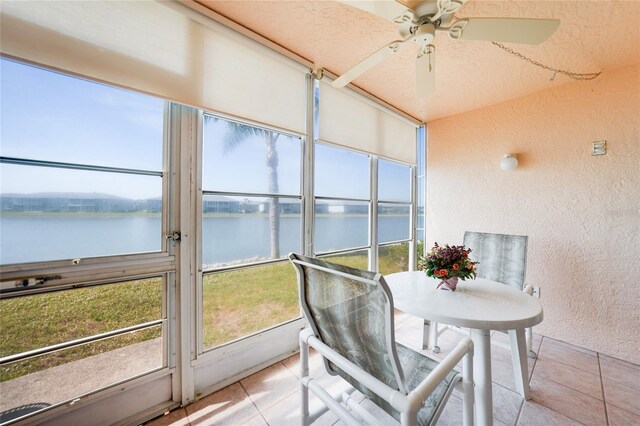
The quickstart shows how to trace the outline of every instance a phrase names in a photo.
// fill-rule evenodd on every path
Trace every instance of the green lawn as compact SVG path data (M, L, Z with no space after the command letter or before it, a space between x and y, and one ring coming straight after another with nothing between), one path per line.
M162 288L161 279L156 278L109 285L92 287L0 300L0 357L11 355L80 338L161 318ZM160 336L162 332L158 326L154 328L65 350L0 367L0 382L32 372L37 371L89 356Z
M0 357L11 355L161 318L162 306L162 280L157 278L7 299L0 301ZM279 263L233 271L207 274L203 278L203 345L206 349L295 318L300 314L295 270L287 260ZM10 380L19 376L161 336L160 326L150 329L65 350L0 367L0 381ZM385 274L408 269L408 244L380 248L380 271ZM352 255L329 256L322 259L367 270L366 250Z

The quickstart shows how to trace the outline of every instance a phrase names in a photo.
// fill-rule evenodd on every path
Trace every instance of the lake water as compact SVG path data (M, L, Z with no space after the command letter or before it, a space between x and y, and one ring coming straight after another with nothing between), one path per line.
M161 220L159 216L132 215L110 215L72 214L50 215L28 214L24 215L0 215L0 264L55 260L132 253L159 251L161 246ZM203 217L203 265L210 265L254 258L267 258L270 254L270 234L268 216ZM364 216L335 215L331 216L319 216L316 221L315 249L319 252L368 245L368 218ZM292 251L301 251L300 217L284 216L280 220L280 256ZM409 235L409 216L399 215L380 216L379 236L381 242L407 239Z

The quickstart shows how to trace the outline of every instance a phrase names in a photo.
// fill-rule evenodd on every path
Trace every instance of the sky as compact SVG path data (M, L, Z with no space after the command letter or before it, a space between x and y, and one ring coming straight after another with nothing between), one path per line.
M0 156L157 171L162 171L162 158L164 103L161 99L103 85L21 64L0 58ZM0 193L76 192L98 192L138 199L161 196L161 181L160 177L1 164L0 169ZM265 141L260 137L251 137L231 150L224 150L224 138L229 129L224 120L205 120L203 143L203 190L259 193L268 191ZM324 145L316 145L316 194L335 197L369 198L369 156ZM277 138L279 190L280 194L301 195L300 174L302 147L300 138L282 134ZM379 199L391 201L409 201L410 168L382 159L379 163Z
M158 171L162 171L163 116L164 102L159 99L43 70L0 58L0 155L10 157ZM161 178L144 176L10 165L2 164L0 172L0 189L3 193L68 192L99 192L134 198L147 198L161 195Z

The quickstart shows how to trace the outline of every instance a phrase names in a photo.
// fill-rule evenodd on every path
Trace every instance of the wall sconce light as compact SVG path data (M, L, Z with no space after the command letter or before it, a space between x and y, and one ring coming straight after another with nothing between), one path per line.
M512 170L516 169L518 165L517 154L505 154L503 159L500 162L500 168L503 170Z

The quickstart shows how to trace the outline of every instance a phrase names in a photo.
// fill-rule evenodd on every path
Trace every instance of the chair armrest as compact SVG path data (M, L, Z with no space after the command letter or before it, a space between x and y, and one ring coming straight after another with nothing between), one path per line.
M450 371L454 369L458 362L468 355L471 362L473 355L473 342L468 338L463 338L458 344L438 365L408 396L411 404L417 403L421 405L442 381Z
M533 296L534 288L531 284L528 284L524 287L523 291L531 296Z
M300 331L300 340L312 347L326 358L331 361L347 374L388 402L395 408L398 409L397 402L393 402L404 399L405 395L387 385L363 370L325 344L313 334L313 330L308 329Z
M300 340L315 349L360 383L386 401L393 407L402 412L406 412L410 406L416 413L433 391L442 381L449 372L453 370L457 363L467 355L463 374L469 383L472 383L472 370L473 342L468 338L463 339L452 351L409 395L405 395L397 390L391 388L366 372L336 352L317 338L309 328L300 332ZM313 380L307 377L302 379L308 382Z

